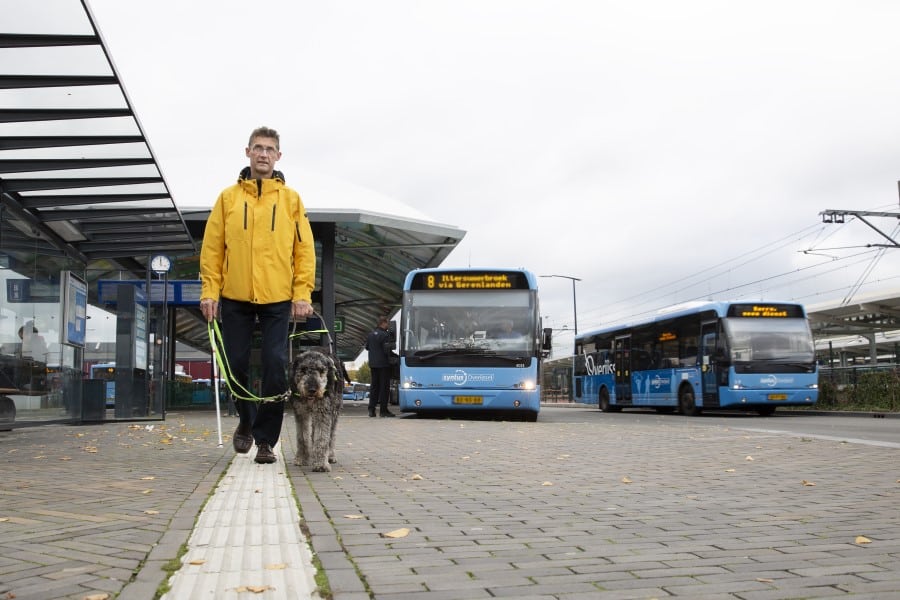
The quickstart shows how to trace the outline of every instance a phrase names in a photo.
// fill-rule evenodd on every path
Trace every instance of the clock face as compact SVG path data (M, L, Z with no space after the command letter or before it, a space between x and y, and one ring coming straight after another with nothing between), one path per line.
M150 266L152 271L161 273L168 272L171 266L171 261L167 256L161 255L157 255L152 258Z

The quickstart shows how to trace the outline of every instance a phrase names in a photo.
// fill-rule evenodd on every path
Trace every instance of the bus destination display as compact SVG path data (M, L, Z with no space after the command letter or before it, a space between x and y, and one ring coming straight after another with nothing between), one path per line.
M780 304L736 304L729 307L728 314L729 317L751 318L803 318L802 308L798 305Z
M490 271L492 272L468 271L444 271L437 273L418 273L414 275L410 285L410 290L494 290L529 289L528 282L522 273Z

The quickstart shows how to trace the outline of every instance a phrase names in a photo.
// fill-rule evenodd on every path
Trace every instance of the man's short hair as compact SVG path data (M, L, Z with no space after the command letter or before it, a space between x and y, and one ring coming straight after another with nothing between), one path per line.
M377 320L377 325L379 326L384 325L389 323L389 319L385 316L379 316Z
M248 143L248 147L252 147L253 141L256 137L266 137L275 139L276 143L276 149L280 150L280 137L277 131L264 125L253 130L250 135Z

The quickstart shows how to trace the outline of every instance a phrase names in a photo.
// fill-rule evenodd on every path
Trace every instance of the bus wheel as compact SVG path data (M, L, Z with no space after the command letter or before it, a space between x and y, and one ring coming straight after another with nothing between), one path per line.
M605 387L600 390L599 395L599 407L600 411L605 412L617 412L622 409L619 407L610 405L609 390Z
M681 413L686 416L697 416L702 411L696 406L695 397L693 390L690 386L686 385L679 390L679 405Z
M755 409L757 413L762 416L769 416L775 413L777 407L773 406L766 406Z

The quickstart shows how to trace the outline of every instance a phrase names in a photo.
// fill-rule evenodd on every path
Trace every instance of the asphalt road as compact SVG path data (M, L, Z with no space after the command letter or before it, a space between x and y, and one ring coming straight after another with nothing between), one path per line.
M754 413L720 412L703 414L697 417L686 417L676 414L658 414L653 411L627 410L617 413L602 413L594 407L563 408L545 407L540 414L540 420L548 422L574 422L600 419L606 422L645 424L649 422L669 425L683 421L699 426L725 427L829 440L854 442L900 448L900 415L890 415L886 418L877 418L869 414L854 414L848 415L794 412L778 412L766 418Z

